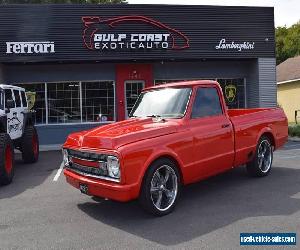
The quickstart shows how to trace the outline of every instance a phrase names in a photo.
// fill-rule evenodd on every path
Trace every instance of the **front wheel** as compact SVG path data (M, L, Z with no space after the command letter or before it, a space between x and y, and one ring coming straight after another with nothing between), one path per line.
M6 185L12 182L12 181L14 174L14 149L13 144L8 134L4 133L1 133L0 136L0 185Z
M253 159L250 163L247 164L247 171L249 175L256 177L262 177L268 175L271 170L273 159L273 147L271 142L269 138L265 136L262 136L259 141L257 146L255 155Z
M24 131L21 143L22 158L25 163L34 163L38 161L39 155L39 142L38 135L34 126L27 126Z
M181 184L180 175L178 170L175 164L171 160L164 158L156 161L151 165L146 174L144 178L139 199L142 206L146 211L157 216L162 216L168 214L173 211L178 199L180 192L181 188Z

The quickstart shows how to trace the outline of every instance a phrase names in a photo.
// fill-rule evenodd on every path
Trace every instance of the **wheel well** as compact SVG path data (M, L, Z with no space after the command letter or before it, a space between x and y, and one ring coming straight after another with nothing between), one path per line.
M272 146L274 146L276 148L275 140L273 134L269 132L266 132L261 135L264 136L265 136L269 138L271 142Z
M160 159L168 159L172 161L175 165L177 168L180 175L181 182L182 184L184 183L183 180L183 176L182 171L180 165L177 160L173 157L169 155L162 155L160 156L151 162L148 166L143 177L143 180L149 168L154 162Z

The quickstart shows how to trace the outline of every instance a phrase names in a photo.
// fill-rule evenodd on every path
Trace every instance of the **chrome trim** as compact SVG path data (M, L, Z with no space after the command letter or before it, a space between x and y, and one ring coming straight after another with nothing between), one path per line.
M162 212L168 210L174 203L177 197L178 189L178 178L174 170L168 165L162 165L155 171L152 177L150 187L150 196L154 207L158 210ZM164 200L165 205L163 208L162 204L162 201ZM160 172L161 169L164 169L163 173Z
M270 169L272 165L273 159L273 150L271 145L268 140L262 140L258 148L258 166L262 173L267 173Z
M121 180L119 179L114 179L110 177L100 176L90 174L82 172L78 170L75 170L69 167L70 166L65 166L64 168L72 172L74 172L83 176L87 177L91 177L97 179L106 180L114 182L120 183Z
M99 161L87 159L76 157L72 155L69 154L69 158L73 158L78 159L83 161L94 162L102 163L106 163L106 161Z
M104 153L100 153L95 151L89 150L81 150L69 148L63 148L66 149L68 151L69 157L76 158L80 160L95 162L106 162L106 160L98 160L90 159L89 155L96 155L100 157L102 156L103 157L107 159L107 157L111 155L117 157L118 159L118 156L112 154ZM81 158L86 156L83 155L81 154L88 154L87 158ZM81 156L78 157L76 156L77 154Z
M191 88L188 100L186 104L185 110L183 116L181 118L185 117L189 106L191 97L193 92L193 88Z

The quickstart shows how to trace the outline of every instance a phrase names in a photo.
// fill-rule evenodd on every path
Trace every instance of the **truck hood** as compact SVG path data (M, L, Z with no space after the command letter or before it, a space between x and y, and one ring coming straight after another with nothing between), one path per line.
M177 128L178 121L176 119L168 120L160 120L149 118L133 118L131 119L114 123L108 125L102 126L89 130L71 134L68 137L64 145L64 146L69 147L67 146L78 148L111 149L116 149L124 145L135 142L152 138L169 134L176 132Z

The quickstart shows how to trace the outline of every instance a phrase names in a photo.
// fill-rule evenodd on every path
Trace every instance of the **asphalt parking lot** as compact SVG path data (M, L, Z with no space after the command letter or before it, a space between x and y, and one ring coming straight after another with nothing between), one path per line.
M267 178L251 178L247 176L244 167L238 168L226 173L189 186L184 189L181 199L175 211L168 216L157 218L151 216L142 211L136 201L128 203L120 203L107 200L94 200L90 197L84 195L66 183L63 175L58 176L57 172L61 163L61 153L57 151L47 152L41 152L39 163L31 165L23 165L18 154L14 183L8 186L0 187L0 249L164 249L168 248L181 249L239 249L239 233L244 232L296 232L299 239L300 227L300 142L289 142L283 149L276 152L272 172ZM297 248L289 246L285 249ZM283 247L274 247L275 250Z

